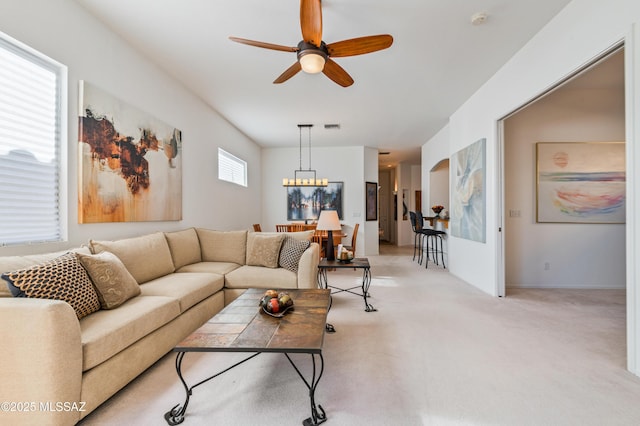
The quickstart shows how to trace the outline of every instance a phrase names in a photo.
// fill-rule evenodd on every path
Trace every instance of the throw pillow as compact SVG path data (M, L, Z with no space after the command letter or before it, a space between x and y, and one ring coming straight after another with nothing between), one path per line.
M14 297L23 297L60 300L67 302L71 305L80 319L100 309L100 302L97 294L86 271L73 253L67 253L49 261L27 268L3 274L2 278L6 280Z
M262 266L272 268L277 268L280 251L283 240L285 236L283 235L263 235L260 233L249 233L247 239L247 247L246 264L253 266Z
M75 253L81 264L87 271L96 289L100 304L103 309L112 309L118 307L126 301L140 294L141 290L137 282L118 257L110 252L102 252L95 255L90 255Z
M140 285L141 284L169 274L175 271L169 245L162 231L150 234L114 241L102 241L90 240L90 247L93 254L108 251L116 255L125 265L128 270Z
M300 259L302 255L309 247L311 243L306 240L299 240L287 235L282 245L279 258L279 266L291 271L297 273Z

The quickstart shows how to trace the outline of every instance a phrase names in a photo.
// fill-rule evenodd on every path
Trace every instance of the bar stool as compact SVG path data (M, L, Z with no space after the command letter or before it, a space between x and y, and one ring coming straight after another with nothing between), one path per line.
M431 255L434 263L439 266L438 257L438 252L444 268L447 268L444 260L443 241L442 235L446 235L446 232L430 228L424 228L423 225L424 218L421 212L417 211L416 214L416 226L424 236L422 237L427 239L426 249L427 253L427 259L425 263L425 268L428 268L429 255ZM440 245L438 250L438 241ZM420 265L421 261L419 261Z
M423 240L424 234L418 229L422 228L417 225L417 216L415 212L410 211L409 213L412 230L414 233L414 251L412 260L416 260L416 253L419 247L420 250L418 258L418 262L420 265L422 261L421 259L423 250L422 249Z

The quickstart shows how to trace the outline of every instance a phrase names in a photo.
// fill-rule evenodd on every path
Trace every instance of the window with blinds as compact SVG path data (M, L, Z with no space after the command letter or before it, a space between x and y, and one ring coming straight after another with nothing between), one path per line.
M247 162L227 152L220 148L218 148L218 179L234 183L242 186L247 187Z
M61 89L63 70L62 66L39 55L0 35L0 245L25 244L61 240L60 197L60 149L61 127Z

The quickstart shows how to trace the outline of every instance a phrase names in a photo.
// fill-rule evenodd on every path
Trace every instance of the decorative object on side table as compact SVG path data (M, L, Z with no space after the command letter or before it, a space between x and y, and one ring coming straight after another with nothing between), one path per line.
M348 250L344 247L341 247L341 248L337 256L337 260L341 263L351 263L353 260L354 254L353 256L353 251Z
M440 214L444 208L444 206L440 205L436 205L432 206L432 209L435 214L436 217L440 217Z

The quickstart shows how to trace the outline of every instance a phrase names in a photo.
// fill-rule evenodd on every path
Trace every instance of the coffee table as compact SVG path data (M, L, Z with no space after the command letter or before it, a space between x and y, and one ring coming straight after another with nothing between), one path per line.
M368 312L378 311L370 303L369 305L367 298L370 297L369 290L371 282L370 264L369 263L368 258L355 258L350 262L348 263L337 260L328 260L325 258L320 261L318 268L318 274L317 278L319 287L327 289L331 287L333 289L332 294L343 292L347 292L359 296L363 297L365 305L365 311ZM327 271L330 269L349 269L347 268L359 269L363 270L362 285L344 289L345 288L330 286L328 283ZM352 290L361 288L361 293L357 293Z
M262 312L259 303L266 289L249 289L176 346L172 351L177 352L176 361L176 370L186 392L186 398L181 407L179 403L163 416L169 425L176 425L183 422L193 389L245 362L262 353L283 353L308 388L311 408L311 416L303 421L303 425L318 425L326 421L327 417L322 407L315 402L315 391L325 368L322 353L326 321L330 303L330 291L325 289L283 289L294 299L294 308L286 313L282 318L276 318ZM182 362L187 352L246 352L252 355L233 365L191 386L186 383L181 371ZM312 376L308 382L290 357L289 353L304 353L311 355L312 369Z

